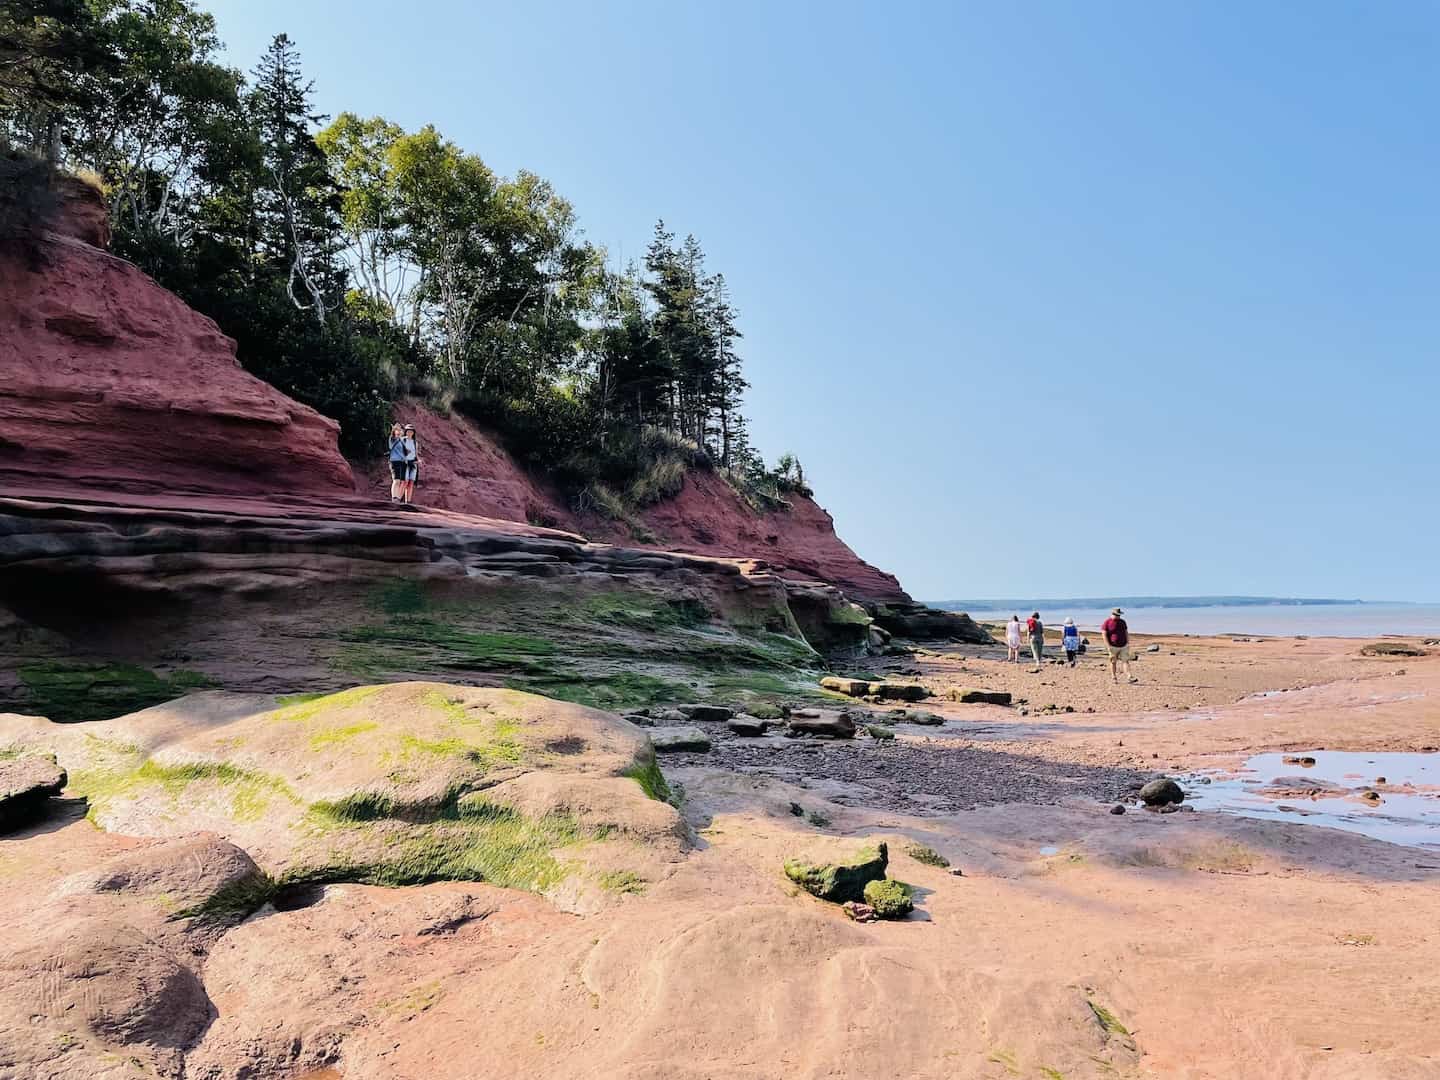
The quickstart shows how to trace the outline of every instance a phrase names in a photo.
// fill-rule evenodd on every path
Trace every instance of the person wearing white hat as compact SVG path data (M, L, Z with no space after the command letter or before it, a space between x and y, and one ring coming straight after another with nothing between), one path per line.
M1069 666L1074 667L1077 662L1077 656L1080 646L1079 633L1072 617L1067 617L1064 621L1062 636L1062 644Z

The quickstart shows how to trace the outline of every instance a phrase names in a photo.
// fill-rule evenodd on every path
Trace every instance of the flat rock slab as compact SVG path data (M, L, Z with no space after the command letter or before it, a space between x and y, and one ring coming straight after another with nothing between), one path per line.
M973 688L965 689L952 689L947 694L948 699L961 703L978 703L1002 705L1011 705L1013 696L1007 691L995 691Z
M721 722L729 720L734 714L734 710L724 706L699 704L677 705L676 710L688 720L695 721L704 721Z
M651 728L649 734L654 748L658 753L681 752L699 752L708 751L711 746L710 739L701 728L690 726L668 726Z
M742 714L730 718L727 722L727 728L733 734L744 737L757 737L765 734L770 722L750 715Z
M46 800L61 793L67 782L67 773L58 764L53 754L31 753L0 759L0 831L11 829L33 818L43 807Z
M843 739L855 738L856 730L855 720L846 712L824 712L816 710L817 715L802 715L793 712L788 724L788 732L793 735L817 735Z
M828 676L820 680L821 688L834 692L856 697L863 696L869 692L870 683L865 680Z
M880 682L871 682L867 688L867 694L882 700L896 700L914 702L923 700L930 695L930 691L920 684Z
M944 718L938 714L919 710L915 711L907 711L896 715L895 719L900 721L923 726L938 726L944 724Z

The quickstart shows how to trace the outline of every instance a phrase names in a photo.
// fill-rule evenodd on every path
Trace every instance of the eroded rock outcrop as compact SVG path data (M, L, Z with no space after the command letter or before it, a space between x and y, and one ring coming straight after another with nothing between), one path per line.
M75 891L164 892L174 909L195 910L254 884L252 858L281 885L341 880L401 884L443 879L476 880L552 894L566 885L584 861L584 848L643 841L647 853L679 854L687 834L674 808L647 795L642 780L655 769L651 743L641 730L608 713L513 691L424 683L361 687L302 701L210 691L109 721L100 729L19 716L0 717L0 740L53 753L72 773L71 792L89 799L91 821L116 834L175 838L171 847L128 855L74 884ZM198 831L224 839L196 838L188 857L173 846Z
M58 221L33 261L15 253L0 253L0 416L0 481L8 490L203 491L248 494L277 492L333 495L354 492L351 470L337 448L338 425L240 369L232 339L130 263L93 246L109 239L99 196L83 184L67 183Z
M760 512L748 505L718 473L692 468L678 494L637 512L637 518L655 539L650 547L725 558L760 560L778 575L810 584L827 583L855 599L908 603L909 599L896 578L866 563L836 535L832 517L809 496L796 493L786 495L787 508ZM418 425L424 458L423 502L434 507L466 514L560 527L628 546L637 543L625 526L594 515L576 515L561 495L513 459L494 436L464 416L438 414L413 400L396 403L397 418ZM383 498L390 478L378 457L365 471L370 492Z
M820 659L802 637L789 608L785 582L740 562L587 543L571 534L438 512L408 514L341 501L304 504L214 497L162 503L131 496L124 505L0 499L0 703L60 720L105 719L206 686L279 693L333 689L368 681L422 677L531 689L611 708L689 701L723 674L730 704L745 705L781 680L803 686Z

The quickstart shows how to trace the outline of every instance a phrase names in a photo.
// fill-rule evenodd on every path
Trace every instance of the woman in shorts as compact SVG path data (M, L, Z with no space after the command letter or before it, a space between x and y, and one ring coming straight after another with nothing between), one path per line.
M389 465L392 478L390 496L392 502L402 502L403 486L407 477L407 466L405 458L403 431L401 424L397 422L392 425L388 443Z
M420 460L414 424L406 424L403 430L402 447L405 470L404 481L401 487L401 500L408 505L413 503L415 486L418 479L418 471Z

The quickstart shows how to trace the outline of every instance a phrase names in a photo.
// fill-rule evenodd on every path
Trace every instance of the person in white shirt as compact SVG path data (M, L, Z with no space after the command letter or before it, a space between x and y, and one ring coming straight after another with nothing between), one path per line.
M1008 648L1008 662L1020 663L1020 651L1022 644L1022 627L1017 615L1013 615L1006 627L1006 641Z

